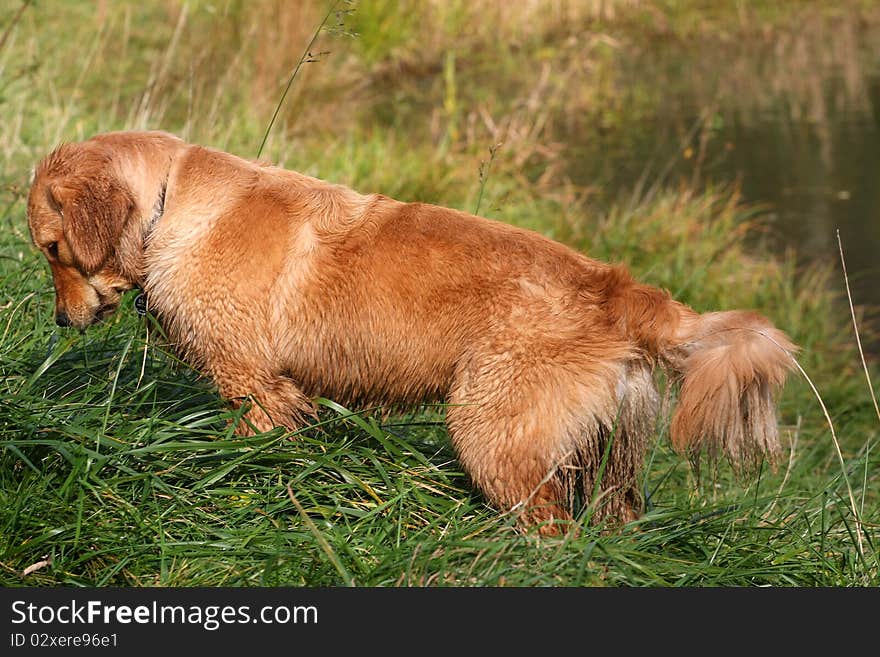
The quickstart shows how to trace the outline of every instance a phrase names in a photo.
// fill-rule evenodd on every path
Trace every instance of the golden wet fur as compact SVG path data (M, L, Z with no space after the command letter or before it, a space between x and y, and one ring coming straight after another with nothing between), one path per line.
M384 405L395 408L434 401L446 402L449 435L464 468L485 497L500 510L516 509L524 524L538 524L551 534L597 491L592 519L631 520L642 511L638 479L648 441L654 437L659 401L652 370L659 365L682 383L671 431L674 447L690 456L723 450L737 465L780 451L772 392L783 383L793 345L762 316L741 311L698 314L655 288L634 281L624 268L595 261L536 233L450 209L360 193L297 173L184 142L162 132L115 132L60 147L39 162L27 205L33 243L46 254L55 283L57 323L83 329L115 310L123 291L140 286L176 348L235 404L250 403L239 432L301 427L316 413L311 399L321 395L351 405Z

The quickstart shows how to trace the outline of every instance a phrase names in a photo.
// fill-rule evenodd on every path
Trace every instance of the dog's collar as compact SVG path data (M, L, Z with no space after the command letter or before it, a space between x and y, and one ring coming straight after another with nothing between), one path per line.
M148 311L147 297L145 292L141 291L135 299L134 302L134 307L136 311L139 316L143 316L147 315Z
M161 218L164 212L165 199L167 186L167 178L162 184L156 201L154 204L152 212L144 234L144 250L145 252L153 231L156 225ZM136 311L139 316L145 316L148 312L148 304L146 294L142 289L140 293L135 299L134 306Z
M161 218L164 212L165 201L167 185L167 178L162 184L159 191L159 194L154 204L150 218L145 233L145 246L149 240L153 230L158 222Z

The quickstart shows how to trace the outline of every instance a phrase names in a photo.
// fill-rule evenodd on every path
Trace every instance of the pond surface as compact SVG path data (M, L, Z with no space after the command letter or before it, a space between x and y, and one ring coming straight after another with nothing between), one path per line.
M622 195L630 195L639 182L673 184L681 180L700 185L737 182L745 202L765 206L770 246L780 252L794 247L801 261L820 260L841 270L836 233L839 229L855 304L880 307L880 58L880 29L870 34L862 24L844 25L831 35L816 32L829 29L807 27L801 32L748 45L728 44L723 47L648 46L639 56L631 57L621 70L622 86L633 89L631 106L638 109L638 94L651 98L650 111L632 124L627 144L601 144L601 151L584 149L579 160L580 182L597 181ZM844 288L842 274L831 282L841 292Z

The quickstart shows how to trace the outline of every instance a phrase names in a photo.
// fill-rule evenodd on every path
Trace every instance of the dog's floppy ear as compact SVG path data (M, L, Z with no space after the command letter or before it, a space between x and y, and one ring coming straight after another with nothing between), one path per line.
M118 242L125 224L135 204L131 193L113 177L98 174L93 176L70 175L49 186L48 193L61 214L63 231L74 258L85 272L92 273L98 270L108 258Z

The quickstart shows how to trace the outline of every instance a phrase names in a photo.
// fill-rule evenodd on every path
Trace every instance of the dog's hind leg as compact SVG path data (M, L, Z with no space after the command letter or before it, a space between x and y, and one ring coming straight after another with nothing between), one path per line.
M657 396L649 369L640 360L633 363L585 359L580 363L535 363L531 358L528 367L520 366L508 353L463 368L451 392L447 418L451 439L466 472L494 506L519 513L521 525L538 525L542 534L556 535L583 505L592 504L591 521L627 522L636 519L642 510L639 482L647 440L654 427Z
M616 408L614 420L610 430L601 432L600 453L583 441L579 459L590 458L595 465L585 465L585 475L580 482L582 499L590 505L589 516L593 524L603 521L611 525L633 521L641 515L644 505L641 489L645 454L650 440L656 433L656 421L661 403L650 366L643 360L638 358L624 362L615 392Z
M529 411L507 407L491 402L469 401L457 402L454 394L447 415L447 423L452 441L464 470L490 503L500 510L518 512L521 525L540 525L541 533L550 535L560 533L556 521L572 521L572 515L565 505L565 495L556 472L561 463L556 462L564 456L546 433L539 426L540 418L528 421Z

